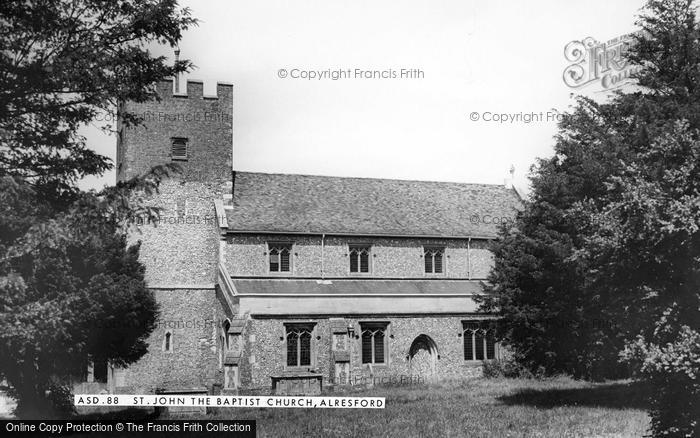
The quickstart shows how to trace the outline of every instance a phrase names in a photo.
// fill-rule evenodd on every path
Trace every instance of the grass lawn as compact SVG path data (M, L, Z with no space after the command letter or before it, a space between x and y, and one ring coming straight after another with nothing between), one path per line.
M628 381L600 383L583 382L562 377L544 380L481 379L426 385L383 387L332 393L327 395L386 396L386 408L382 410L345 409L253 408L219 409L200 419L256 419L259 437L474 437L483 436L506 437L639 437L645 434L649 423L645 409L643 388Z

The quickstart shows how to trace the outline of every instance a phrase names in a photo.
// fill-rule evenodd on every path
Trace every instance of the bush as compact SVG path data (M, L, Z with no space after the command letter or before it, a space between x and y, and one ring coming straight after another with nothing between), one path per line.
M651 433L655 437L700 437L700 333L687 326L682 326L673 342L657 343L646 342L641 336L628 346L622 354L623 359L634 364L639 371L639 377L651 385L650 398ZM664 324L660 323L656 333L663 332Z
M487 378L497 378L501 377L510 378L532 378L536 376L528 369L519 363L512 352L506 350L500 359L492 360L484 362L483 369L483 375Z
M59 418L69 418L76 414L73 398L73 394L70 388L67 385L51 384L47 398L52 408L54 414Z

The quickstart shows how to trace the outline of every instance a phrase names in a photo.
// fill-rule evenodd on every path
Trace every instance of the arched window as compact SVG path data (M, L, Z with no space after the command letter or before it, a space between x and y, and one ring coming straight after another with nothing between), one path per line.
M164 337L163 346L163 351L167 352L171 352L173 348L173 337L171 332L166 332Z
M229 330L231 325L228 319L224 322L223 327L223 333L224 343L223 347L225 352L229 351L231 347L230 343Z
M486 331L485 341L486 343L486 355L487 359L495 359L495 330L492 328Z
M349 249L350 265L350 273L370 273L370 263L369 261L370 257L371 247L367 245L350 245Z
M313 324L285 324L287 350L286 353L288 367L297 367L312 366L312 344Z
M425 273L430 274L439 274L444 273L443 260L444 253L445 247L435 247L425 246L424 251Z
M277 243L275 244L269 243L269 272L291 272L291 257L292 245L288 243Z
M464 351L464 360L473 361L479 361L495 359L495 330L491 323L487 321L470 321L463 323Z
M386 332L388 323L361 323L360 324L362 332L361 335L362 343L361 347L362 363L379 364L385 363L386 337Z

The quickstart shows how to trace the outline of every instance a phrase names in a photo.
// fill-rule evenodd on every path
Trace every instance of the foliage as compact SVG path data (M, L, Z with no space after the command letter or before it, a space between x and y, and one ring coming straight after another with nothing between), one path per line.
M590 220L577 212L576 207L582 199L603 204L608 194L601 182L619 170L621 160L631 153L626 143L618 143L622 133L632 131L618 109L611 105L602 105L585 98L579 98L576 110L561 122L553 158L539 160L532 175L533 193L511 227L505 226L501 232L502 239L494 243L495 266L490 275L490 281L494 286L493 295L483 297L484 310L500 312L505 318L499 326L499 337L511 346L518 361L536 374L543 366L545 374L571 373L576 377L596 379L625 376L625 368L619 365L617 356L624 344L621 325L632 326L631 321L614 318L614 298L587 287L586 261L573 257L584 243L585 231L590 228Z
M23 417L40 418L65 413L65 403L59 400L66 395L65 383L85 372L88 358L121 366L134 362L146 352L146 338L153 329L158 312L157 305L144 280L144 269L138 260L139 244L129 245L127 241L129 226L139 214L153 220L159 211L134 205L140 201L138 195L155 191L161 180L169 175L169 168L157 168L145 177L119 184L100 193L84 192L66 211L50 214L50 210L29 185L18 179L7 177L0 179L0 314L0 374L10 382L13 395L18 399L17 414Z
M700 370L700 333L687 326L682 326L675 341L662 346L645 341L641 336L628 346L622 355L625 359L636 364L639 376L650 383L655 388L650 397L651 406L652 430L659 436L700 436ZM656 329L663 330L665 324L659 323Z
M81 192L67 209L56 211L20 178L0 178L0 375L10 383L12 395L18 399L17 415L26 418L61 417L72 413L69 382L85 372L88 358L122 367L137 360L146 352L146 339L152 330L158 313L157 304L144 282L144 269L138 260L138 243L130 245L127 240L130 225L136 223L155 223L159 213L157 209L143 205L143 199L157 191L159 184L177 170L177 166L167 165L152 169L148 174L116 185L99 192Z
M530 370L515 359L514 355L510 353L501 358L494 360L485 361L483 365L483 376L487 378L521 378L526 379L538 377L542 377L544 369L542 368L538 374L533 374Z
M643 30L630 58L642 67L636 91L618 93L603 104L580 98L573 113L561 123L553 158L540 160L532 173L533 195L512 227L502 229L502 240L495 245L496 265L490 279L494 286L494 296L484 301L484 308L501 312L505 319L500 334L513 349L519 361L532 369L542 364L550 374L563 371L590 378L615 377L629 368L653 385L652 430L655 436L697 436L697 392L700 363L697 359L697 342L700 330L700 68L700 32L691 0L653 0L638 21ZM622 351L623 364L615 364Z
M184 30L196 24L187 8L179 9L176 0L114 1L84 0L9 0L0 3L0 203L0 377L7 379L18 402L17 415L32 418L69 415L72 410L68 399L70 379L85 373L87 359L121 365L132 363L147 351L145 341L157 318L157 304L144 282L144 269L138 260L139 245L127 241L129 225L140 218L154 219L158 210L145 206L142 199L155 191L162 180L178 169L173 166L156 167L146 175L97 192L80 192L75 183L86 175L99 175L113 166L108 158L95 153L77 131L102 112L114 113L123 101L142 102L156 98L154 83L191 68L189 60L169 65L165 57L153 55L148 48L156 43L176 46ZM116 128L140 123L139 116L122 112Z
M21 177L34 185L40 195L64 199L76 193L75 182L87 175L98 175L112 167L110 160L92 150L78 133L79 127L90 122L102 111L114 113L120 102L130 100L140 102L157 98L153 85L157 81L188 69L192 63L184 60L171 66L163 56L154 57L148 49L149 44L176 45L185 29L196 24L187 8L179 10L176 0L127 0L111 1L89 0L7 0L0 3L0 138L0 176ZM120 117L126 124L139 122L137 115L121 113Z

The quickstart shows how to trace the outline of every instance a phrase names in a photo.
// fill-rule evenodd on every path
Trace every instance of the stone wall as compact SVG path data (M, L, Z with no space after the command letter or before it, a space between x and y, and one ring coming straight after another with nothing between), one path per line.
M219 232L214 205L214 200L221 200L231 181L232 157L232 85L217 84L217 96L204 97L202 82L187 81L187 95L174 95L172 81L164 81L157 84L157 91L162 100L142 103L129 102L122 106L121 111L133 113L143 118L143 124L136 127L127 127L120 123L117 156L118 180L124 180L146 172L153 166L174 163L181 167L181 172L163 183L158 193L144 200L145 204L162 209L160 219L155 223L143 223L130 237L132 242L142 241L141 260L147 268L146 277L149 286L182 285L201 287L213 285L218 260ZM188 138L188 155L186 160L176 160L171 155L172 137Z
M187 85L187 95L174 95L172 81L163 81L157 84L157 91L161 100L141 103L127 102L120 109L120 114L128 112L142 118L143 122L140 126L125 126L120 120L116 127L119 133L117 148L117 174L118 180L128 179L145 172L154 166L174 162L171 153L172 139L175 137L188 139L188 157L186 161L174 161L183 167L183 177L188 180L218 182L231 179L232 165L232 99L233 89L232 85L218 83L216 96L203 96L203 86L201 82L188 80Z
M227 237L223 255L227 268L232 276L270 276L266 253L268 249L267 242L293 242L292 261L292 272L283 276L314 277L320 278L322 265L326 277L393 278L458 278L485 279L494 262L486 240L443 239L432 239L345 237L326 237L322 250L321 236L255 235L240 234ZM350 274L349 269L348 244L366 244L372 246L372 253L370 258L371 270L370 274ZM445 246L444 274L427 275L424 270L423 245Z
M401 379L402 375L407 380L413 373L409 368L408 354L413 341L420 335L428 335L437 345L436 378L441 379L480 376L482 371L482 362L465 361L463 351L462 322L470 317L446 316L406 317L388 316L386 318L344 319L344 323L354 327L355 338L349 340L351 382L372 380L370 376ZM323 375L324 386L336 380L333 356L331 349L332 337L330 319L321 318L297 320L289 319L250 319L245 339L244 356L250 359L242 364L241 381L243 389L269 390L271 381L269 376L283 374L286 368L285 359L286 342L284 338L285 323L296 322L315 322L315 331L312 341L313 347L315 370ZM361 354L360 322L371 322L373 321L388 322L387 337L388 348L386 365L374 365L371 372L368 365L362 365Z
M125 369L114 371L112 382L117 391L152 392L158 389L210 388L223 382L223 370L220 357L220 324L225 315L225 305L221 303L215 291L220 235L214 205L230 189L232 162L232 85L217 84L216 96L204 96L202 82L187 81L187 95L174 94L172 81L164 81L156 85L161 101L138 103L128 102L120 107L120 115L127 111L143 118L143 126L129 127L118 121L117 178L121 181L145 173L153 166L174 163L180 166L181 172L164 181L158 192L143 200L143 204L161 209L158 222L136 224L129 236L130 243L141 241L140 259L146 268L146 283L154 292L161 309L159 325L148 339L149 351L143 358ZM187 138L187 158L183 160L171 155L173 137ZM171 333L172 351L164 351L164 338L167 331Z
M173 180L162 184L159 193L146 201L149 206L161 208L160 219L152 223L144 223L135 227L129 237L131 244L141 240L140 260L146 267L146 280L149 286L163 286L182 285L199 287L204 286L213 286L215 280L220 238L219 230L215 216L214 199L221 198L224 189L223 185L200 182L185 182Z
M181 289L177 290L155 290L155 296L162 309L158 324L148 339L149 352L137 362L122 370L115 370L114 375L116 391L122 393L152 393L157 389L209 388L214 384L221 384L223 380L223 372L219 360L219 349L220 324L224 316L224 310L213 289ZM167 332L171 333L171 351L164 351L164 339Z

